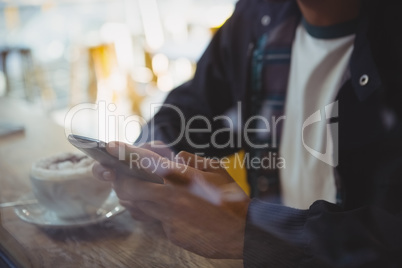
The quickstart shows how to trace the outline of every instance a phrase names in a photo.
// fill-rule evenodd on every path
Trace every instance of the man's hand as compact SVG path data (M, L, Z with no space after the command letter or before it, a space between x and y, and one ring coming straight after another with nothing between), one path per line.
M147 166L141 167L150 172L154 172L165 179L165 184L157 184L139 180L105 168L98 164L94 166L94 173L98 178L112 181L115 190L123 205L127 207L135 218L141 220L148 220L155 219L160 221L167 236L172 242L186 249L206 257L215 258L242 258L245 223L248 205L250 201L248 197L230 176L217 160L208 159L185 152L180 152L175 158L171 160L153 151L147 149L136 147L122 143L109 143L107 149L113 156L118 156L118 150L124 149L126 153L135 153L142 159L148 158Z

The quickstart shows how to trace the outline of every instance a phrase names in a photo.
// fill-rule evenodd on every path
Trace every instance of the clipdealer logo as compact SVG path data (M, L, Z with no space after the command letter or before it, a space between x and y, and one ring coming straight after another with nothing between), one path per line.
M334 123L326 122L326 147L325 152L320 152L313 149L307 145L305 141L304 130L308 127L323 120L327 121L333 118L338 118L338 100L325 106L323 111L318 110L308 117L303 124L302 129L302 142L305 149L312 155L316 158L325 163L333 167L337 166L339 162L338 155L338 134L339 128L338 123ZM322 112L326 115L322 118Z
M150 107L154 113L161 108L168 109L172 112L177 113L180 128L177 137L169 144L162 145L157 143L151 145L155 148L174 146L183 139L195 149L204 149L209 147L218 148L241 148L245 146L256 149L273 148L277 147L277 126L280 121L288 119L284 116L267 118L262 116L255 116L248 118L244 125L240 120L242 113L242 106L240 102L236 106L237 116L233 117L225 115L220 115L211 119L201 115L197 115L186 121L185 116L178 106L167 104L152 104ZM110 138L110 127L115 127L116 131L122 130L124 133L125 142L133 144L137 137L127 137L127 127L135 125L138 129L142 129L142 133L136 143L142 144L149 140L154 140L155 131L154 119L147 124L146 120L140 116L136 115L125 116L123 115L109 114L116 110L116 105L105 101L100 101L96 104L92 103L81 103L71 108L65 116L65 131L66 137L73 132L73 120L75 116L79 117L78 113L85 110L90 110L97 113L98 123L97 121L98 138L103 141L112 140L119 136L117 132ZM324 152L320 152L312 148L307 144L305 134L305 129L317 123L338 117L338 100L327 105L322 109L318 110L309 116L302 124L301 139L304 148L313 156L319 160L333 167L338 166L338 123L334 123L326 122L326 147ZM250 133L270 133L272 144L254 144L250 137ZM202 133L209 134L210 141L202 144L199 144L192 140L192 133ZM217 135L223 132L228 132L229 138L223 144L218 142ZM218 130L212 128L212 122L222 121L224 126L230 126ZM193 123L198 120L204 123L205 127L201 128L194 128ZM260 121L263 127L259 128L251 127L253 121ZM119 154L119 159L124 160L126 156L123 149ZM283 168L285 165L285 159L275 156L283 162ZM242 126L238 128L235 126Z

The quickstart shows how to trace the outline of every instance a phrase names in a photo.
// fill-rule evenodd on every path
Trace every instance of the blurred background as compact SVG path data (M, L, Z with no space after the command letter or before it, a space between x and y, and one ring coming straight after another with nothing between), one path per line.
M72 133L100 139L106 141L117 140L132 143L138 138L142 124L149 120L170 91L175 87L192 78L196 68L196 63L216 31L232 14L236 0L7 0L0 0L0 98L18 100L29 111L34 110L50 118L56 123L65 128L66 135ZM245 171L239 167L230 166L228 171L248 193ZM240 159L244 158L241 152Z
M108 140L117 139L131 142L137 138L139 131L139 124L125 124L124 129L114 129L112 125L107 126L108 133L100 133L98 124L112 115L119 116L137 116L144 120L148 120L154 112L149 106L153 103L161 103L168 92L178 85L190 79L194 74L196 62L205 49L213 34L234 11L235 0L60 0L2 0L0 4L0 82L0 97L21 99L34 109L39 109L51 117L60 125L64 125L67 112L78 104L103 102L107 112L100 119L97 111L79 111L71 127L74 133Z

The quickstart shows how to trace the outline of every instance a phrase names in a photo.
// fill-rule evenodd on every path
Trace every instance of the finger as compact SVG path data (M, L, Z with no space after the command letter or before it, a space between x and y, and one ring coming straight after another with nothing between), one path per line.
M212 172L221 171L223 167L219 159L215 158L205 158L185 151L181 151L176 155L175 160L180 163L189 166L198 170L208 172Z
M136 179L123 174L118 174L117 179L113 181L112 186L120 200L128 200L133 202L146 200L148 201L163 202L170 193L170 188L164 187L167 185L153 183Z
M146 166L140 164L140 167L159 176L165 178L169 182L178 185L186 185L190 183L192 178L195 173L195 169L185 164L170 160L166 158L161 156L154 152L143 148L136 148L128 146L128 150L132 153L136 153L139 161L144 163L148 165ZM188 153L185 155L189 156L192 155Z
M219 181L215 180L216 185L222 184L229 183L233 182L233 180L228 173L224 165L219 159L215 158L206 158L183 151L180 151L176 156L176 160L180 163L184 164L197 170L203 172L216 173L220 173ZM197 179L197 177L204 177L205 174L200 173L188 168L187 177L191 177L192 180Z
M130 201L120 200L120 204L126 208L134 219L139 221L146 222L156 222L157 220L155 218L151 217L145 213L140 209L133 203Z
M174 152L167 146L161 141L153 141L144 144L138 147L152 151L168 159L172 160L174 157Z
M111 142L107 143L106 148L107 152L120 160L126 160L130 158L126 157L126 147L128 144L122 142L114 141L115 142Z
M183 164L202 171L206 169L206 158L200 157L202 156L195 155L185 151L180 151L175 157L175 161L179 163Z
M191 176L194 175L194 170L192 167L167 159L152 151L123 143L121 142L110 142L107 147L107 151L111 154L117 157L120 155L124 155L123 157L127 163L127 161L134 161L129 164L133 164L137 167L149 173L155 174L166 179L171 183L179 185L184 184L184 185L188 184L191 180Z
M227 202L241 202L246 200L249 199L247 195L240 187L236 182L232 182L224 185L220 188L221 192L221 197L222 201Z
M140 146L140 147L122 142L115 141L117 142L109 142L106 147L107 151L112 155L118 158L127 162L130 158L130 154L137 153L141 152L150 154L168 159L171 155L170 154L172 151L168 148L161 142L156 142L146 143ZM144 157L148 155L146 154Z
M204 158L204 163L205 167L204 171L208 172L212 172L214 173L218 172L222 172L226 170L220 160L221 159L215 158Z
M92 172L94 176L95 177L100 180L107 181L113 181L117 178L116 177L114 170L106 167L102 165L99 163L95 163L92 168Z
M155 203L146 201L142 201L137 203L138 208L142 210L142 211L146 211L147 215L164 223L170 223L172 220L172 214L168 211L170 210Z
M196 178L200 176L199 172L202 172L190 166L184 165L179 163L171 162L172 163L170 167L166 168L158 168L155 173L164 178L166 184L171 184L181 186L186 186L192 183Z
M168 158L164 157L153 151L142 147L139 147L121 142L109 142L106 147L107 152L116 157L124 161L129 164L134 161L137 165L139 161L143 168L152 170L156 164L162 164L166 161L168 161ZM149 165L143 165L146 164L151 164ZM144 146L147 147L149 146Z

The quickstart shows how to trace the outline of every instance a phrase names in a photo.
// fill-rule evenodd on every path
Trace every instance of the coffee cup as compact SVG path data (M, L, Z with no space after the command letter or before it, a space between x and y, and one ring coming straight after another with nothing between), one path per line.
M99 181L92 174L92 166L95 161L83 154L71 153L62 153L51 157L41 159L32 164L30 178L33 192L39 204L48 210L53 212L60 218L70 219L73 218L94 217L99 209L111 193L111 187L110 183Z

